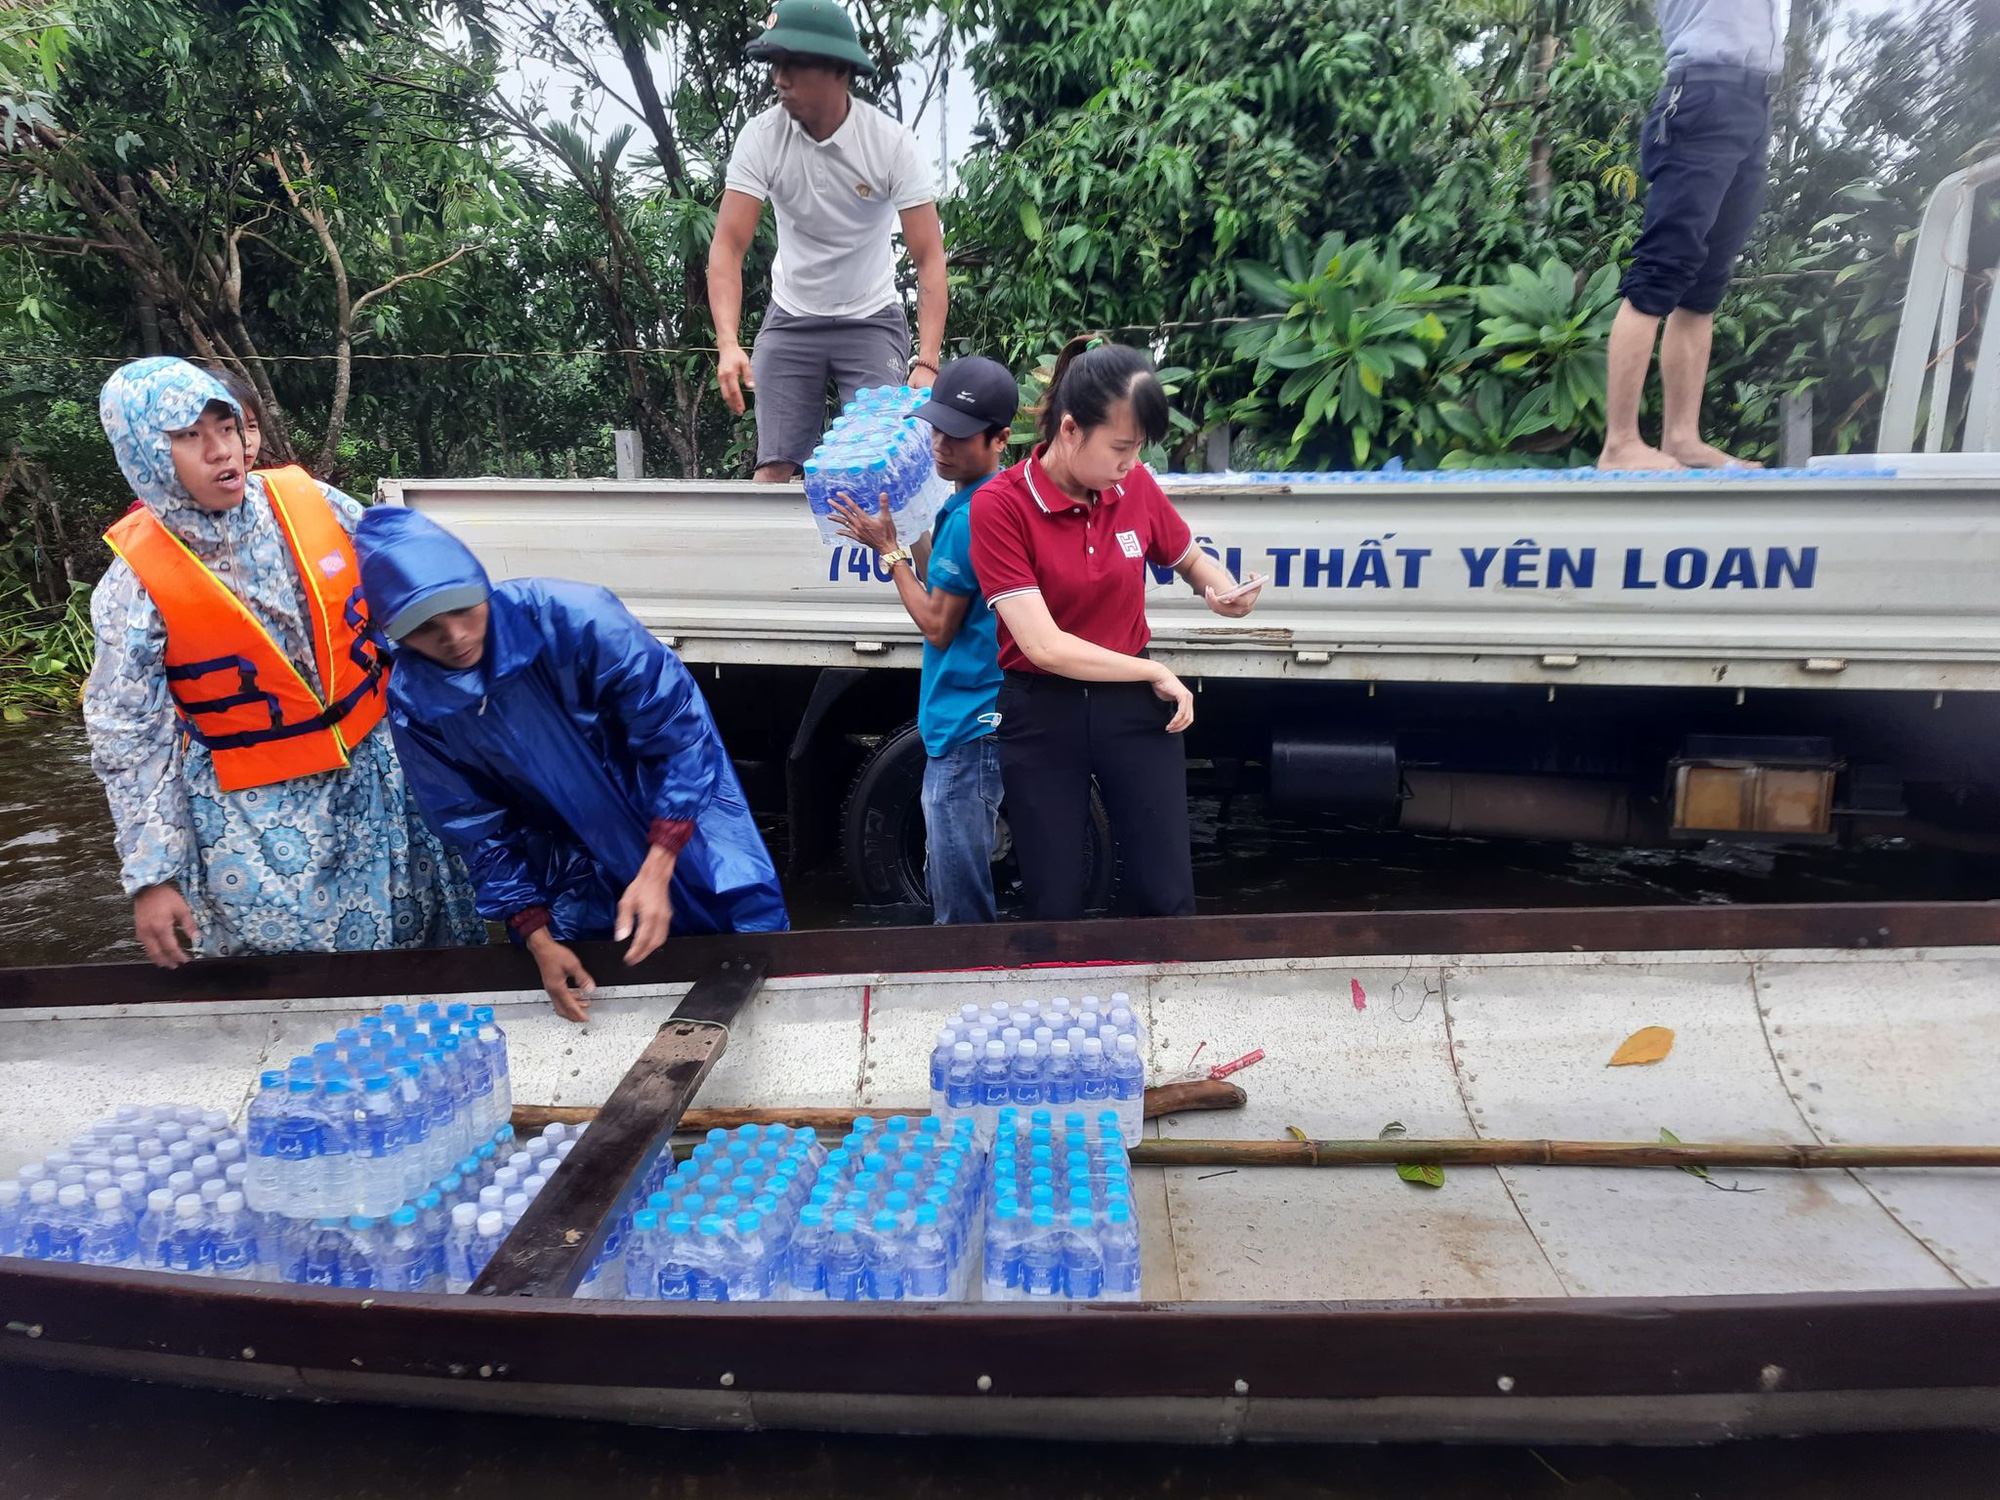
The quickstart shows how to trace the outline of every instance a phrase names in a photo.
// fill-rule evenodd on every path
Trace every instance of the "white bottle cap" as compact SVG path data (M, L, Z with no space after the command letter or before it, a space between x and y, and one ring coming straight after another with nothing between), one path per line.
M58 1195L58 1201L61 1206L67 1208L80 1207L86 1200L87 1190L81 1183L62 1186Z
M195 1190L195 1180L192 1171L173 1171L168 1177L166 1185L178 1197L184 1194L192 1194Z
M985 1048L985 1057L990 1060L1004 1060L1006 1051L1005 1043L1001 1041L987 1041Z
M203 1211L203 1203L198 1195L187 1194L178 1198L175 1203L175 1213L178 1218L191 1220L199 1217Z
M221 1178L213 1178L201 1183L198 1195L205 1204L216 1204L228 1191L227 1185Z
M173 1207L174 1200L171 1192L163 1187L149 1191L146 1202L146 1212L157 1215L169 1212Z
M1101 1001L1097 996L1087 994L1081 997L1079 1003L1084 1010L1093 1010L1099 1008Z
M936 1048L950 1048L956 1040L956 1033L949 1028L941 1029L936 1033L935 1044Z
M529 1201L528 1195L520 1191L507 1196L503 1204L503 1211L510 1213L524 1211Z
M216 1209L222 1215L241 1213L246 1203L242 1192L228 1191L221 1194L216 1201Z
M1052 1058L1068 1059L1071 1054L1071 1043L1065 1038L1057 1038L1050 1043L1050 1054Z
M567 1128L562 1122L555 1122L546 1126L542 1133L541 1138L549 1143L551 1149L569 1137Z
M1020 1042L1018 1052L1018 1057L1031 1061L1036 1060L1039 1054L1039 1048L1037 1042L1032 1039L1025 1039Z
M953 1048L953 1061L971 1061L974 1055L974 1048L970 1041L956 1043Z
M476 1227L479 1210L477 1205L469 1202L461 1202L453 1206L451 1217L454 1228Z
M39 1204L55 1201L57 1193L57 1184L47 1178L33 1182L29 1191L29 1202Z
M1117 1037L1117 1050L1123 1054L1137 1054L1136 1038L1128 1034Z
M1115 991L1110 997L1111 1002L1114 1007L1130 1005L1130 994L1123 991Z
M482 1210L498 1210L506 1195L499 1185L490 1183L480 1189L479 1196L479 1205Z
M0 1180L0 1204L11 1206L19 1202L22 1196L22 1186L18 1181Z
M1083 1055L1092 1057L1101 1056L1103 1051L1103 1043L1098 1037L1086 1037L1082 1044Z
M476 1232L483 1236L494 1236L501 1233L504 1223L503 1213L497 1210L490 1210L480 1214L476 1222Z
M101 1189L94 1198L95 1207L101 1211L123 1207L124 1199L122 1191L116 1187Z

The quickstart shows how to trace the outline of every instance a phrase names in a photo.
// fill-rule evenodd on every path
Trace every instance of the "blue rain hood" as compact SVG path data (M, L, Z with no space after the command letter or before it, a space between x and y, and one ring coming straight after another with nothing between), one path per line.
M396 647L388 714L404 769L431 825L463 853L474 877L481 916L502 921L532 907L547 907L557 939L609 938L619 899L647 855L654 825L691 823L693 831L677 860L671 888L674 934L780 930L788 924L778 879L705 701L687 668L604 589L552 579L514 579L490 586L486 652L476 666L452 672L407 647ZM487 576L468 548L428 518L402 508L370 509L356 534L364 587L375 620L394 618Z

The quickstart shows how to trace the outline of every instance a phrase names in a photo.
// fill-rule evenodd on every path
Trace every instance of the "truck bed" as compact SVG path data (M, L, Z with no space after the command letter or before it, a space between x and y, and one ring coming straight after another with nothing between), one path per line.
M1270 578L1256 614L1239 623L1214 617L1170 573L1151 585L1155 655L1189 678L1990 692L2000 685L2000 473L1896 473L1884 468L1625 477L1591 472L1335 476L1289 483L1204 485L1194 476L1169 476L1174 497L1201 541L1239 575ZM643 480L383 480L381 499L420 508L464 537L496 578L545 574L606 585L692 663L916 668L922 642L868 552L817 541L798 485Z

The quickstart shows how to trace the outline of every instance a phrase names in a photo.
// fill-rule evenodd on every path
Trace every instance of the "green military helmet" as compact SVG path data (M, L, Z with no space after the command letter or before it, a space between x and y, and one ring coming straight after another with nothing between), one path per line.
M843 8L832 0L778 0L767 19L765 32L746 49L752 59L771 60L784 55L826 59L851 65L863 76L877 72L875 63L861 47L854 24Z

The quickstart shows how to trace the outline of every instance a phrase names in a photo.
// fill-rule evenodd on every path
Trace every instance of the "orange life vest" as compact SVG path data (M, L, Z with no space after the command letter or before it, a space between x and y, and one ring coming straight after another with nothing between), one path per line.
M306 604L319 684L310 683L234 593L147 509L132 510L105 533L107 542L132 568L162 616L167 636L165 655L168 684L189 734L210 749L221 790L236 791L344 767L350 750L383 718L388 663L366 614L354 547L317 485L301 467L258 471L290 551Z

